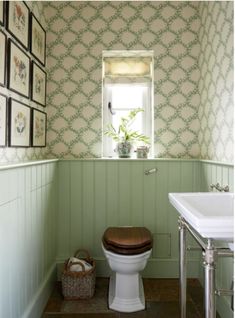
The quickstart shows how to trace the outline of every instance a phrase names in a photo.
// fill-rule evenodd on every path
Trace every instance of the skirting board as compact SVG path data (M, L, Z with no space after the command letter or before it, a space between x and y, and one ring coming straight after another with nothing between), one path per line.
M50 268L42 283L36 293L27 307L22 317L23 318L40 318L42 315L45 306L54 287L54 286L56 279L56 263L54 263Z
M177 259L165 260L167 259L150 259L145 269L142 273L142 277L155 278L179 278L179 263ZM95 258L96 266L96 273L97 277L106 277L110 276L111 271L110 270L106 260L103 258ZM193 260L188 260L188 278L199 278L199 263L197 259ZM57 279L61 281L61 273L63 269L64 261L65 260L57 259Z

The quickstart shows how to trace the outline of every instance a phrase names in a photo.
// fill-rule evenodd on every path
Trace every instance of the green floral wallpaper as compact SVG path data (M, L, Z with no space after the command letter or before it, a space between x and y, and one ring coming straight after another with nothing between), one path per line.
M233 3L224 1L179 2L159 1L82 1L53 1L47 2L33 1L27 3L47 30L47 65L48 77L47 96L48 132L47 136L48 148L0 148L0 162L17 161L55 157L66 158L101 157L102 90L101 83L102 50L154 50L154 113L155 141L154 152L157 157L200 158L229 162L233 162ZM0 92L18 99L34 107L41 107L0 87Z
M201 18L199 33L200 52L199 57L199 65L200 73L199 84L200 106L198 112L200 124L200 128L198 137L201 151L201 158L229 162L233 162L233 156L234 152L233 145L233 121L234 117L233 94L234 89L233 84L234 79L233 64L233 40L234 36L233 31L233 2L223 1L225 2L215 1L210 2L201 2L199 5L199 14Z
M145 2L139 1L127 2L91 1L60 2L52 1L45 4L44 11L47 21L48 43L48 156L64 158L95 157L101 156L101 135L102 90L101 86L102 64L102 50L154 50L155 58L154 74L155 82L154 94L155 124L155 155L159 157L173 157L188 158L199 157L198 133L199 129L198 110L200 98L198 90L198 84L200 73L198 66L199 47L198 34L200 27L200 21L197 2Z

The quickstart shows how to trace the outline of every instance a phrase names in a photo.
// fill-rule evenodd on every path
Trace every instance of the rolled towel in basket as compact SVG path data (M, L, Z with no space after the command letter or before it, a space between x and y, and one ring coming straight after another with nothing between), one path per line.
M83 264L85 269L85 271L89 271L92 267L92 265L85 261L85 260L74 257L72 257L69 259L69 263L74 263L79 262ZM83 271L83 269L81 265L79 264L73 264L75 265L71 265L70 270L70 271L77 272Z

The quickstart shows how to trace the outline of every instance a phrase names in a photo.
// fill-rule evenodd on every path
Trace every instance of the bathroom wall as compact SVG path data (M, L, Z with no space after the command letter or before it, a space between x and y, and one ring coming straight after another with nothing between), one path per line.
M0 163L11 162L18 162L30 160L35 160L45 158L46 148L27 148L5 147L0 147ZM43 3L40 1L26 1L29 8L35 15L45 29L45 18L43 8ZM6 88L0 86L0 92L8 97L13 97L13 98L22 102L30 106L38 109L45 112L47 110L43 107L42 107L26 98L22 97L18 94L14 93ZM0 26L0 30L2 30L6 34L8 38L12 38L14 42L14 40L10 34L6 30L4 27Z
M14 318L18 317L25 318L39 318L54 285L55 277L56 237L55 232L56 228L55 224L56 214L56 167L57 163L53 161L43 161L24 165L21 164L13 166L7 165L0 167L0 253L1 257L0 270L0 279L1 283L0 296L0 317L5 318Z
M233 98L234 88L233 83L234 79L233 66L234 57L233 52L234 41L233 26L233 2L227 1L213 1L211 2L200 2L199 6L200 26L198 36L200 45L199 62L200 75L199 80L199 86L200 104L198 114L199 114L200 128L198 136L200 148L201 158L232 163L234 159L233 136L233 125L234 113Z
M49 117L48 130L49 148L0 148L0 162L25 160L57 157L64 158L101 157L101 54L103 49L153 49L155 53L155 102L155 155L159 157L201 158L233 163L233 140L232 136L233 118L233 9L232 2L227 1L207 2L101 2L85 2L53 1L49 2L27 1L29 7L47 30L47 51L48 59L47 68L49 72L47 107ZM0 92L16 98L34 107L44 109L34 103L0 87Z
M66 158L101 157L102 93L102 50L154 50L155 64L154 68L155 90L154 108L155 114L155 156L162 157L199 158L198 137L199 124L197 113L199 104L198 83L200 73L198 68L199 44L197 35L200 27L197 2L166 2L122 1L118 2L94 1L84 2L53 1L45 3L44 12L47 21L48 43L48 157Z
M77 248L85 247L96 260L98 276L107 276L109 272L101 247L101 240L104 230L109 226L129 225L138 226L147 226L153 234L154 240L154 250L143 275L149 277L178 277L178 213L170 204L168 198L168 192L186 192L209 191L211 183L218 182L222 185L230 185L230 191L234 191L234 174L233 165L218 163L209 161L174 159L141 160L89 159L81 159L79 160L63 160L59 162L58 179L58 194L57 263L60 271L65 259L74 253ZM233 273L233 263L231 259L219 259L216 272L217 288L231 288ZM195 251L187 253L188 265L188 277L198 277L203 284L203 270L201 254ZM217 297L217 308L222 318L233 318L230 304L231 298L227 297ZM157 168L157 172L148 176L144 174L145 169ZM187 245L192 246L198 246L188 234Z
M178 215L176 211L170 204L168 198L168 192L193 191L199 191L200 181L200 162L196 160L179 160L175 159L157 160L140 160L136 161L130 160L80 159L82 160L64 160L59 162L59 167L58 183L59 187L58 198L58 226L57 230L58 240L57 262L63 264L64 260L74 253L76 249L82 247L88 249L95 258L97 263L97 275L107 276L108 270L101 247L101 240L104 230L109 226L131 225L136 226L147 226L154 235L154 247L152 256L144 273L147 277L178 277L178 230L177 221ZM198 277L199 273L198 253L189 256L189 277ZM143 173L146 169L157 168L157 172L148 176Z
M200 2L199 7L200 24L199 35L200 48L199 61L200 76L199 83L200 106L198 112L200 124L200 128L198 137L200 149L200 157L206 159L214 160L218 163L209 162L202 162L202 182L201 186L203 191L206 191L211 183L220 182L221 185L230 185L230 191L234 191L234 187L232 179L228 171L233 174L233 170L230 170L226 164L221 172L219 161L234 164L234 146L233 142L234 132L234 107L233 103L234 85L233 61L234 61L233 49L234 45L233 22L233 3L229 1L214 1L210 2ZM233 259L222 258L218 260L216 280L216 288L230 289L233 278ZM217 297L217 307L222 317L229 318L233 318L233 313L231 309L231 297ZM203 271L201 266L200 275L200 279L203 283Z
M224 164L217 162L213 162L205 160L201 162L201 175L200 179L201 184L200 187L201 191L208 191L210 184L218 182L224 186L229 184L230 191L234 193L234 170L232 164ZM218 258L216 266L216 289L226 289L230 290L232 288L232 284L234 277L234 260L231 258ZM217 296L216 299L217 309L219 312L221 317L226 318L233 318L234 314L231 308L231 297ZM200 263L199 274L199 278L202 284L204 284L204 275L202 263ZM227 247L225 243L221 246Z

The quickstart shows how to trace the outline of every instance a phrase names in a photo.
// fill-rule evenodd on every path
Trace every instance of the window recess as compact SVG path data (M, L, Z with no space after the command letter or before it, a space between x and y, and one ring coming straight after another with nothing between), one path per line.
M103 132L110 122L117 129L121 117L125 116L132 110L136 108L143 108L145 112L140 112L132 126L132 130L137 130L141 133L150 137L151 145L151 156L153 156L153 72L153 51L104 51L103 54ZM116 156L114 151L116 144L111 138L103 134L103 157L112 157Z

